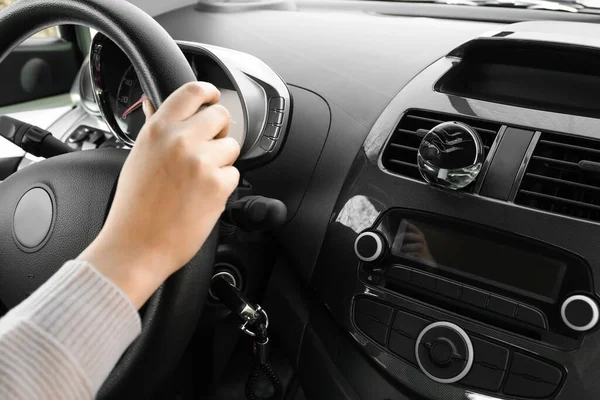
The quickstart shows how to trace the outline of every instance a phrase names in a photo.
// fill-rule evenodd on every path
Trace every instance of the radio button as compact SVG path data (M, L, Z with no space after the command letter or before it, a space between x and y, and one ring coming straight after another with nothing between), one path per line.
M599 318L599 311L598 306L594 300L587 296L581 295L574 295L566 299L563 303L561 309L561 316L564 323L573 330L581 332L587 331L593 328L597 325Z
M513 356L508 378L504 386L504 393L508 395L523 397L538 398L545 398L551 396L557 389L564 375L560 369L542 361L515 352Z
M363 298L356 299L355 308L355 313L365 315L370 317L378 322L388 326L391 324L393 312L394 312L393 308L383 304Z
M471 305L481 308L486 308L487 301L489 296L489 293L477 290L473 288L467 286L463 286L461 295L460 300Z
M529 306L520 304L518 308L517 313L515 318L520 321L545 329L547 329L547 326L545 318L543 314Z
M391 322L393 313L393 309L388 306L369 300L360 297L355 304L354 314L357 327L366 335L382 345L385 345L388 328Z
M505 374L505 370L501 370L488 366L484 364L474 363L470 371L465 378L462 379L460 383L474 388L492 391L498 391L501 385Z
M434 290L436 283L436 278L426 274L420 272L413 269L412 274L411 283L418 287L429 290Z
M392 330L402 333L407 336L412 338L413 340L417 338L420 333L425 327L431 323L431 321L409 313L399 310L398 310L395 317L394 322L392 326ZM414 344L413 346L413 353L414 351Z
M556 385L558 385L562 379L562 371L558 368L545 362L525 355L517 352L516 351L513 355L510 371L511 374L517 374L531 377L541 381Z
M355 317L356 324L358 327L364 334L377 342L382 345L385 345L386 338L387 332L389 328L385 325L378 322L366 315L360 314L356 314Z
M389 348L391 352L400 357L406 361L414 365L417 364L415 356L415 339L406 336L396 331L392 330L390 334L389 344Z
M473 351L475 355L472 369L460 383L476 388L492 391L497 391L499 390L507 368L509 353L508 349L472 336Z
M531 379L524 376L510 373L505 383L503 392L507 395L529 398L546 398L551 396L557 389L557 385L553 385L548 383Z
M489 310L502 315L510 317L514 316L518 305L514 302L494 295L490 295L488 306Z
M402 282L410 282L411 280L411 270L406 268L400 267L392 267L386 272L386 277Z
M435 289L435 292L444 296L451 298L455 300L458 299L460 291L461 285L451 281L439 278L438 277L437 282Z

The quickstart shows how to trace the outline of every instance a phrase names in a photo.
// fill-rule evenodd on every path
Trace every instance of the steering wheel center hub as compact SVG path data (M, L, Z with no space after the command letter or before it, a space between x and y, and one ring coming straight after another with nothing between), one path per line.
M13 233L18 245L22 246L22 249L26 251L35 251L44 245L49 236L54 218L54 206L52 198L49 193L49 189L41 187L34 187L25 193L18 203L14 214L13 227Z

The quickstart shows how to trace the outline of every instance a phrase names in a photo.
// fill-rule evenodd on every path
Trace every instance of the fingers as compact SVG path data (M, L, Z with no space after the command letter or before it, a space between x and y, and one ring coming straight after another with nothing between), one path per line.
M227 136L230 122L230 115L226 108L217 104L205 108L192 117L187 120L183 123L183 130L197 141L200 142L216 138L223 138Z
M417 227L414 225L409 223L407 226L407 231L409 231L413 232L417 234L423 235L422 231Z
M224 189L229 196L237 187L239 183L240 178L240 174L236 167L230 166L226 166L228 167L220 168L219 172L222 182Z
M425 243L425 239L422 235L415 233L406 233L404 236L404 243L414 243L416 242L421 243Z
M419 253L423 251L424 247L422 243L412 243L410 244L404 244L401 248L402 252L405 253L412 253L416 252Z
M231 166L240 154L240 147L238 143L235 139L228 137L224 138L208 141L203 147L202 145L201 156L208 162L219 167Z
M154 107L149 99L146 98L143 102L142 104L142 108L145 115L146 119L147 120L152 117L153 114L154 116L155 111Z
M184 85L178 89L168 97L162 105L156 112L156 115L168 121L174 122L179 121L184 121L196 114L202 105L207 104L213 104L219 101L220 97L220 93L214 85L204 82L192 82Z

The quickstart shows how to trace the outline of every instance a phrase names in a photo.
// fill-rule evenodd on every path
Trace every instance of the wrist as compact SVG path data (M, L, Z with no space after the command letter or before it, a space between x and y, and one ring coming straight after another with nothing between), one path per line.
M168 256L162 252L150 248L136 249L121 243L116 243L112 240L105 238L100 234L97 239L81 253L78 259L90 262L101 273L121 289L139 310L168 276L165 266L169 265Z

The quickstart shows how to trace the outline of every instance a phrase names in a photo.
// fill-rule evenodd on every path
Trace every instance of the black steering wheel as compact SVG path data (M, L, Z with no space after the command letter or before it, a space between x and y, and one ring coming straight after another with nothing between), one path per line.
M128 154L127 150L103 149L72 153L42 161L17 172L0 185L0 301L9 308L14 307L56 272L63 263L78 256L98 234L108 213L120 171ZM101 32L117 44L129 58L139 77L144 91L155 106L159 107L170 94L185 83L196 80L194 74L182 52L165 30L143 11L127 2L118 0L21 0L0 13L0 62L16 46L37 31L56 25L69 24L89 26ZM98 398L150 398L160 384L176 366L193 333L207 295L216 245L216 235L214 231L201 250L188 265L168 279L151 298L145 307L142 320L142 333L127 351L101 389ZM41 222L18 227L19 233L15 233L16 210L21 201L26 199L29 213L39 213Z

